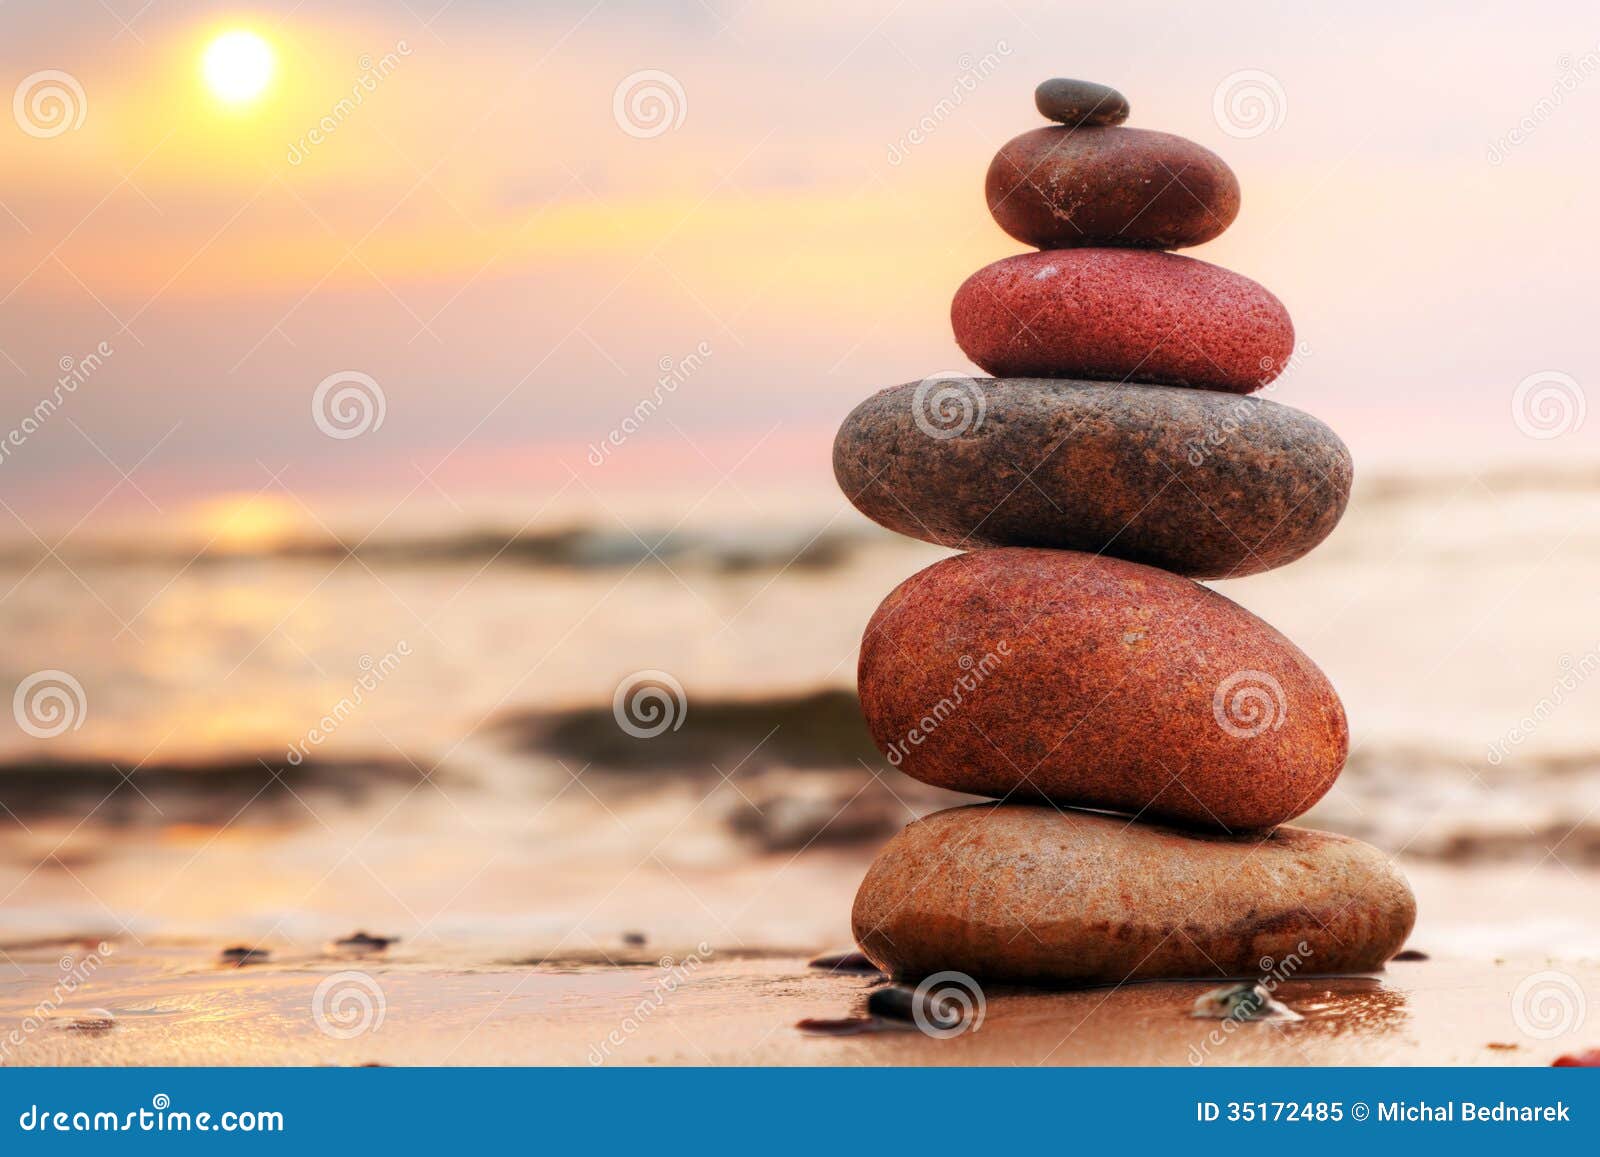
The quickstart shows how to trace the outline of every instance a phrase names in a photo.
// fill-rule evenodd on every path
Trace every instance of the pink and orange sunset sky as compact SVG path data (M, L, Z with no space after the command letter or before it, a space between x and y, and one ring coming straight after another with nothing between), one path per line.
M1292 313L1305 352L1274 397L1314 412L1343 434L1364 469L1582 457L1600 444L1600 416L1552 438L1531 438L1512 418L1513 393L1531 374L1560 373L1581 393L1600 379L1593 329L1600 272L1593 208L1600 115L1600 23L1591 4L1060 4L629 2L515 4L480 0L232 5L105 0L13 3L0 7L0 78L14 99L0 132L0 424L15 432L71 364L106 346L92 373L0 460L7 520L38 528L201 509L281 480L327 508L417 496L464 510L487 497L534 505L578 475L577 492L655 491L733 476L751 490L830 492L828 450L838 420L870 389L969 366L950 336L948 301L970 271L1019 250L986 213L982 175L1001 142L1040 123L1030 93L1048 75L1082 76L1115 85L1131 98L1133 125L1181 133L1220 153L1240 176L1244 209L1228 233L1188 254L1239 270L1275 291ZM317 385L345 370L366 375L382 390L384 420L358 437L330 438L312 418ZM273 72L258 95L228 104L201 66L209 43L242 28L270 48ZM596 466L588 453L656 390L662 364L697 363L638 432ZM1218 103L1230 81L1265 95L1264 125ZM665 96L664 125L626 100L628 77ZM30 102L29 81L64 93L66 125Z

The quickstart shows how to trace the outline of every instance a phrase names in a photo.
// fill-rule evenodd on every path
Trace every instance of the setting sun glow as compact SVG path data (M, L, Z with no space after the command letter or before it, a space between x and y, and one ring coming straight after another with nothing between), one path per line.
M204 54L202 68L207 88L220 99L229 103L242 103L255 99L264 91L271 79L274 67L274 55L268 43L255 33L244 30L234 30L221 35L208 46Z

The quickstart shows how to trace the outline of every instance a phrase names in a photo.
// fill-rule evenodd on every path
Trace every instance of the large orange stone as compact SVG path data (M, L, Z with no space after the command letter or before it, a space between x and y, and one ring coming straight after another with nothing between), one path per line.
M1148 566L1079 552L1001 547L954 556L916 573L888 596L869 622L861 647L858 676L861 703L870 731L890 762L915 778L945 788L1004 799L1042 799L1229 831L1267 828L1303 813L1330 788L1348 753L1348 728L1340 700L1322 672L1280 632L1223 596L1188 580Z

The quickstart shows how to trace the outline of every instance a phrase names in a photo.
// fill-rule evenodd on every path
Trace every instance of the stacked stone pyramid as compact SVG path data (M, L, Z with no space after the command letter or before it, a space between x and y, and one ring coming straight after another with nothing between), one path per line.
M960 348L993 379L946 373L878 392L846 418L833 451L837 481L859 510L895 532L966 551L917 573L889 595L868 624L860 655L859 692L869 727L889 762L918 780L999 801L939 812L909 826L882 851L859 890L852 921L861 949L886 972L910 978L956 969L979 979L1074 985L1156 977L1252 977L1291 960L1301 973L1372 971L1403 945L1416 913L1409 887L1381 852L1343 836L1284 826L1331 788L1348 752L1347 720L1336 692L1312 661L1266 622L1193 580L1254 574L1300 558L1331 532L1347 505L1352 462L1342 441L1315 417L1251 394L1280 374L1296 351L1286 309L1267 289L1231 271L1169 252L1217 237L1238 214L1239 183L1219 156L1179 136L1122 126L1129 106L1112 88L1055 79L1038 87L1037 107L1054 124L1023 133L1000 149L987 174L988 207L1003 230L1038 249L979 269L956 293L951 316Z

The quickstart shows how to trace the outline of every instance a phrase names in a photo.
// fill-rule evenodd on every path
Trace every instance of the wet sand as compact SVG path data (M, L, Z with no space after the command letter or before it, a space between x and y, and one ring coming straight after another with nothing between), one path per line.
M843 944L849 897L861 869L854 856L823 856L765 878L757 910L738 916L753 881L748 873L722 886L691 876L694 896L646 873L628 880L628 911L555 934L521 932L492 941L438 929L365 957L334 951L318 935L278 933L259 942L271 952L265 963L229 967L217 955L237 937L163 934L12 938L0 945L0 1064L390 1065L722 1065L1036 1064L1547 1065L1560 1054L1600 1045L1600 1022L1563 1007L1563 992L1600 992L1600 950L1592 918L1597 876L1554 867L1502 866L1466 869L1407 864L1423 913L1411 944L1430 956L1368 977L1290 977L1276 995L1307 1018L1298 1024L1244 1023L1233 1028L1188 1016L1195 998L1218 982L1151 983L1071 992L988 990L982 1026L951 1039L932 1039L913 1029L815 1037L795 1028L801 1019L859 1017L877 978L807 968L812 953ZM97 964L85 985L34 1016L61 977L93 955ZM343 890L319 896L326 928L364 904L372 898ZM629 917L649 932L644 945L618 931ZM1544 977L1545 1004L1530 1003L1526 987ZM1549 1037L1538 1035L1541 1022L1567 1026ZM661 929L696 927L699 940ZM22 1043L8 1046L4 1034L21 1029ZM1520 1025L1514 993L1525 990Z
M242 968L216 966L211 953L193 946L164 949L108 964L84 997L63 1006L5 1060L14 1065L348 1065L1174 1065L1547 1065L1558 1055L1594 1045L1600 1033L1577 1030L1538 1040L1520 1030L1512 1014L1512 993L1524 977L1552 967L1544 960L1469 961L1449 958L1393 965L1379 977L1288 979L1276 995L1307 1018L1299 1023L1246 1022L1224 1030L1223 1022L1190 1018L1191 1004L1210 982L1156 983L1064 993L989 991L981 1025L949 1040L932 1038L909 1026L845 1036L809 1035L795 1026L802 1018L859 1015L877 978L810 970L801 956L710 956L684 976L676 962L538 964L394 961L357 963L383 994L382 1022L343 1040L323 1032L310 1014L319 985L353 966L348 962L294 957ZM41 960L17 959L35 981L48 983L58 963L52 954ZM1561 966L1590 992L1600 983L1600 964ZM5 984L7 1020L19 1015L20 982ZM340 1032L371 1023L375 1013L343 1023Z

